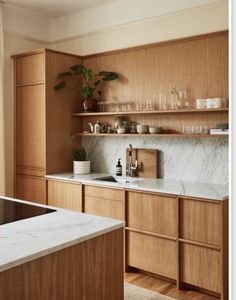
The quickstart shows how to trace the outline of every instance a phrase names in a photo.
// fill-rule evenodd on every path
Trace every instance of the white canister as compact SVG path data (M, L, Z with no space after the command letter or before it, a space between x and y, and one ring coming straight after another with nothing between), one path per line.
M215 99L213 98L209 98L207 99L206 100L206 107L209 108L215 108Z
M196 108L198 109L202 109L206 107L206 99L196 99Z
M223 104L223 99L221 98L214 98L214 108L222 108Z

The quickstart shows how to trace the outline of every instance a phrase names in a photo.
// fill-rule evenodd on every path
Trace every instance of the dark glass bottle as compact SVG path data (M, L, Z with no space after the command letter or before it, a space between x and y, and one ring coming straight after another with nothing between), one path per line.
M116 176L122 176L122 166L120 160L122 159L118 159L118 162L116 166Z

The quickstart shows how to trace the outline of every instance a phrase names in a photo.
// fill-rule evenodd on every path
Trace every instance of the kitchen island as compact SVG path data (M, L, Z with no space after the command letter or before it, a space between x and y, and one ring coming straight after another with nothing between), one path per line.
M88 300L97 299L101 300L116 299L123 299L123 230L124 222L96 216L66 210L57 208L55 211L41 215L0 225L0 282L1 300L37 300L84 299ZM7 198L3 199L28 204L29 202ZM44 208L45 206L33 204Z

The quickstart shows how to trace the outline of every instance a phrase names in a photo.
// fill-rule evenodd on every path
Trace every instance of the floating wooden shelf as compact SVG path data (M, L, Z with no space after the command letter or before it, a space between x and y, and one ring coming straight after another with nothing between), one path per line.
M97 134L91 133L74 133L76 134L72 134L72 136L83 136L104 137L147 137L178 137L195 138L199 137L208 138L224 137L228 137L228 134L189 134L173 133L153 134L132 134L128 133L124 134L108 133L101 133Z
M104 116L123 115L135 115L154 114L165 114L194 113L224 113L228 112L228 108L214 108L216 109L210 108L212 109L192 109L164 110L143 111L130 111L110 112L87 112L73 113L72 116L75 117L79 117L100 116Z

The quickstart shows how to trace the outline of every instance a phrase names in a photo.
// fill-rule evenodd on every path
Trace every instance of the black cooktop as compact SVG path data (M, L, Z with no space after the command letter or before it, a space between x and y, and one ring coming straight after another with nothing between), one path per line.
M55 210L36 206L31 204L26 204L15 201L0 198L0 225L25 219L49 213L56 211Z

